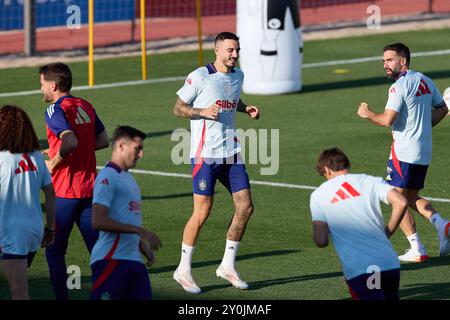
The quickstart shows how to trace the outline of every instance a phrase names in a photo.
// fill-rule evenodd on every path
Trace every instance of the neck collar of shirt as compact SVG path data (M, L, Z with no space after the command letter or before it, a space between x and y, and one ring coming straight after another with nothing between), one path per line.
M396 80L396 81L403 76L405 76L407 74L408 70L406 70L401 72L400 72L397 77Z
M121 173L122 169L115 163L111 161L108 161L106 165L106 167L110 167L116 170L118 172L116 173Z
M67 98L71 98L73 96L71 95L66 95L61 97L53 104L59 104L61 103L63 99Z
M206 67L208 70L209 74L220 73L227 74L229 73L218 72L213 62L212 62L208 64L207 63ZM230 73L234 73L236 72L233 67L230 72Z

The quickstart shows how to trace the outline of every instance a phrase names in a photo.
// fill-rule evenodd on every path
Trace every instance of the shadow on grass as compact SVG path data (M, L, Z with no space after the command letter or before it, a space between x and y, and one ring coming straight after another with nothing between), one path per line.
M249 290L256 290L277 285L282 285L294 282L308 281L313 280L330 278L341 277L343 276L342 272L330 272L332 273L327 273L306 275L302 275L282 278L271 279L253 282L249 282ZM229 283L224 281L224 285L217 285L201 287L204 292L230 287Z
M187 192L185 193L171 194L167 195L153 196L142 196L142 200L159 200L170 199L186 197L192 197L192 192ZM219 192L215 192L216 195Z
M240 255L237 258L237 262L241 261L251 259L262 257L282 255L297 253L301 250L274 250L274 251L254 253L250 254ZM216 259L218 260L213 260L196 262L192 263L192 268L197 268L216 265L217 267L221 263L222 259ZM178 265L172 265L159 268L149 269L149 274L154 274L168 272L175 271Z
M418 263L402 263L401 266L401 272L418 270L421 269L436 267L446 266L450 266L450 256L447 256L443 257L432 257L428 260L424 262Z
M417 283L403 286L400 290L400 299L405 300L439 300L450 299L450 282L446 282L444 283Z
M354 88L370 86L389 84L393 83L392 81L383 76L378 77L374 77L362 79L355 79L343 81L339 81L323 83L315 84L307 84L302 87L301 93L307 93L312 92L332 90ZM424 72L424 74L434 80L435 79L446 78L450 77L450 70L443 70L439 71ZM292 93L292 94L297 94L301 92Z

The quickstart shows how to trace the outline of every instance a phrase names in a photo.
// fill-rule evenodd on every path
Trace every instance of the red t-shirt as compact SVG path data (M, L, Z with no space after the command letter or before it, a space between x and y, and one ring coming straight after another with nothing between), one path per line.
M99 134L106 130L91 104L83 99L70 96L64 96L48 107L45 116L47 127L47 135L49 146L49 156L51 160L60 149L61 141L58 135L65 130L69 130L73 131L77 138L78 142L77 148L60 163L54 170L52 177L52 181L57 197L68 198L89 198L93 196L93 190L96 173L95 138Z

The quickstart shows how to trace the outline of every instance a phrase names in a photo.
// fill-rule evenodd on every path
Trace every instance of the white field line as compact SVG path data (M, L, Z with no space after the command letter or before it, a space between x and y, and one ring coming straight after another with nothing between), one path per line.
M178 81L186 79L186 77L170 77L154 79L146 80L138 80L119 82L102 84L94 85L92 88L88 86L76 86L72 88L72 91L80 91L94 89L98 89L120 87L124 87L129 86L149 84L156 83L162 83L167 82ZM0 98L5 97L25 96L37 94L41 94L41 90L31 90L27 91L22 91L6 93L0 93Z
M176 77L170 77L145 80L139 80L119 82L95 85L92 88L88 86L78 86L71 89L74 91L78 91L94 89L98 89L139 85L177 81L184 80L186 76L180 76ZM374 61L382 61L382 56L375 56L373 57L357 58L353 59L329 61L323 62L303 64L301 68L310 68L328 66L360 63ZM450 54L450 49L442 50L419 52L411 54L412 57L437 56ZM27 91L23 91L4 93L0 93L0 98L8 97L25 96L37 94L41 94L40 90L31 90Z
M255 180L250 180L251 185L260 185L274 187L294 189L310 190L314 190L318 187L313 186L292 184L276 182L261 181ZM171 173L169 172L155 171L136 169L130 169L129 171L134 173L141 174L161 176L170 177L187 178L192 179L190 174ZM425 198L431 201L437 202L441 202L450 203L450 199L440 198L435 198L423 196ZM97 166L98 169L102 169L102 166Z

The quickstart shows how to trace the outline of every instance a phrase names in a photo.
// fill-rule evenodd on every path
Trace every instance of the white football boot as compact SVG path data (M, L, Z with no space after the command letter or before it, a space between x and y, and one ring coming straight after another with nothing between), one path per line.
M404 254L399 256L398 258L400 261L409 262L422 262L428 260L429 258L424 248L423 247L419 249L419 250L411 248L406 250Z
M186 292L190 293L195 294L201 293L201 290L196 283L193 278L190 270L186 271L182 273L178 273L178 267L173 274L173 279L179 283L183 288Z
M223 267L220 265L216 271L216 276L221 278L229 282L235 287L239 289L245 290L249 287L247 283L242 280L237 272L234 268L232 269L227 269Z

